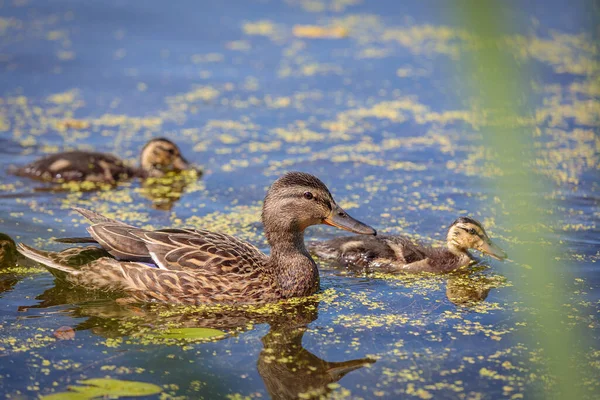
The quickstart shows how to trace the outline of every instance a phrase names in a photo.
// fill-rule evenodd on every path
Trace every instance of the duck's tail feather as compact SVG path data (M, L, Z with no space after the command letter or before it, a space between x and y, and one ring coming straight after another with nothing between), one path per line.
M42 264L57 278L64 279L66 275L74 275L79 274L78 269L55 261L51 256L51 252L39 250L21 243L17 244L17 250L24 256Z
M60 243L72 244L85 243L97 243L97 240L93 238L89 237L70 237L66 238L55 238L54 241Z
M100 214L90 210L78 207L71 208L79 213L87 219L94 224L105 223L110 223L127 226L131 226L124 223L104 216Z

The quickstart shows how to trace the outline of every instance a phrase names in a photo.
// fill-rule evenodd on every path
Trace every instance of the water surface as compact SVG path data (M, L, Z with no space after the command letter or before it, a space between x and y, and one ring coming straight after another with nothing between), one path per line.
M51 237L84 235L86 222L69 207L88 207L126 222L146 227L189 226L226 232L248 240L268 252L259 219L261 202L269 184L287 170L300 170L319 175L345 210L384 233L410 235L440 244L448 225L461 214L478 218L509 254L515 233L503 220L504 211L493 185L493 149L486 148L478 122L480 113L461 87L461 58L469 44L469 33L445 3L406 4L394 1L274 1L180 2L74 1L59 0L43 2L3 2L0 9L0 229L14 240L49 249L62 249ZM64 391L78 380L103 377L155 383L163 389L162 397L203 398L289 398L325 395L337 398L520 398L535 389L552 385L539 348L524 339L529 310L513 284L527 266L487 259L462 273L437 277L394 277L350 274L321 262L321 294L300 303L251 311L158 309L115 303L112 299L55 285L51 275L35 265L8 257L0 270L0 393L7 398L30 398ZM554 200L551 218L553 237L540 238L535 247L563 243L564 281L572 294L565 305L573 316L569 329L578 329L589 352L583 363L590 398L597 392L600 356L597 314L600 302L598 211L598 44L587 33L594 17L585 6L543 2L513 10L516 29L505 37L507 49L535 67L535 126L531 130L538 147L530 166L552 182L539 196ZM177 141L187 158L205 169L201 180L191 180L174 195L157 195L139 182L125 183L112 190L82 191L69 187L59 192L43 190L44 185L8 174L9 165L23 165L45 154L75 148L107 151L136 162L143 143L159 135ZM151 336L170 327L206 327L218 328L228 335L210 342L165 340ZM322 240L346 233L320 225L307 229L307 240ZM318 37L304 37L297 26L338 27L337 31L309 28ZM74 329L74 339L60 340L54 332L62 326Z

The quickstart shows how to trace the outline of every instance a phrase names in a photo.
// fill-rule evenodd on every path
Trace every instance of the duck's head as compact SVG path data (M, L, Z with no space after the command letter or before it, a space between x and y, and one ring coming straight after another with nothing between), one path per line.
M376 235L376 231L369 226L358 221L350 216L336 203L327 187L319 179L312 175L300 172L289 172L274 182L268 191L263 205L262 218L267 237L271 242L278 239L274 236L288 232L303 232L309 225L326 224L352 232L360 234Z
M499 260L503 260L507 257L506 253L490 239L482 225L477 221L468 217L460 217L452 223L448 231L447 238L447 244L449 249L455 253L465 253L470 249L474 249L491 256Z
M189 169L190 165L183 157L177 145L165 138L156 138L149 141L142 150L141 155L141 167L148 175L156 177L164 175L167 171L179 171Z

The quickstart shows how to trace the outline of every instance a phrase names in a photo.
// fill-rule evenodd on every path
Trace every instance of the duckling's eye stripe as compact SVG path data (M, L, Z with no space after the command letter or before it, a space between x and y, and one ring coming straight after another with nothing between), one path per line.
M470 228L466 228L458 226L460 227L457 227L471 234L470 231L471 229ZM480 238L483 238L481 233L480 234L476 229L474 234Z

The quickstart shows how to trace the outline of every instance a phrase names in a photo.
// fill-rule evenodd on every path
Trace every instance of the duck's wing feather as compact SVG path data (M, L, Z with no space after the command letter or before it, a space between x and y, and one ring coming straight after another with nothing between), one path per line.
M148 262L154 262L159 268L175 270L190 269L212 269L214 273L244 273L243 268L262 268L266 261L266 255L250 244L239 240L231 236L205 230L185 229L167 229L153 231L107 222L90 226L88 230L94 239L113 256L121 260Z
M120 260L150 262L154 262L159 268L173 270L196 269L211 270L214 274L233 273L245 274L250 270L263 268L266 264L267 256L255 247L232 236L207 230L189 229L164 229L152 231L137 228L84 209L75 209L95 224L87 228L91 236L106 250L112 255Z
M392 258L396 255L385 240L389 237L383 236L376 237L363 235L355 235L353 236L335 238L327 241L311 243L309 247L314 254L321 258L329 260L335 260L346 266L363 267L368 267L373 260L379 258Z
M154 262L162 268L172 270L194 270L201 269L205 271L210 271L215 274L247 274L258 269L264 270L267 260L267 256L251 244L247 243L228 235L204 230L183 229L179 230L145 231L131 233L142 240Z
M102 222L88 227L87 229L91 236L107 251L113 256L120 260L148 262L152 260L145 242L139 238L136 234L145 232L145 230L119 223L106 222Z
M148 262L152 260L144 242L131 233L144 230L110 218L90 210L76 207L72 209L77 212L93 223L87 229L91 236L91 239L81 238L71 238L57 239L57 241L65 243L85 243L96 242L100 245L114 257L121 260Z
M31 163L17 170L15 174L45 181L81 181L86 180L90 181L109 182L115 181L121 177L130 177L135 174L135 170L124 164L122 160L112 155L103 153L80 151L71 151L47 156Z
M419 243L415 242L406 236L389 236L382 239L394 253L394 257L388 257L393 260L398 264L408 264L417 262L426 259L428 256L428 248ZM387 257L379 257L382 258L389 258Z
M311 244L310 249L318 256L325 259L336 260L346 266L352 267L369 268L373 267L377 270L385 271L388 269L393 270L405 265L414 264L414 268L428 268L423 261L428 259L429 255L433 250L405 236L378 236L374 237L362 235L336 238L331 240Z

